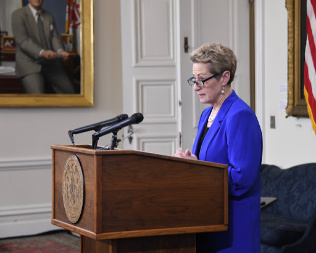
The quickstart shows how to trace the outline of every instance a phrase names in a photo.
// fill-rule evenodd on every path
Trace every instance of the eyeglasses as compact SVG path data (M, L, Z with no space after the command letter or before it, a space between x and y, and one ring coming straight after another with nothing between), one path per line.
M198 87L202 88L205 84L205 82L219 75L219 73L218 73L216 74L215 74L205 79L201 80L197 80L193 77L189 78L187 81L189 85L193 87L195 83Z

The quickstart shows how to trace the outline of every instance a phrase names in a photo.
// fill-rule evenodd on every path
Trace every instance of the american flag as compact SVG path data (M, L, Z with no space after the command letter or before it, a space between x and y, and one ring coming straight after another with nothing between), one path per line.
M316 122L315 124L316 118L316 43L315 45L316 37L316 0L307 0L307 5L306 26L307 36L305 54L304 77L304 93L307 104L307 107L310 119L311 119L313 128L316 135Z
M65 32L69 34L73 34L74 36L74 44L79 54L80 54L80 26L81 22L80 15L80 0L67 0L66 13L66 23Z

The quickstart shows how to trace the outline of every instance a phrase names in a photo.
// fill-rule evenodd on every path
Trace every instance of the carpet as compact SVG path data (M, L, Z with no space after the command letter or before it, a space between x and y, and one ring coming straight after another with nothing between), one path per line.
M55 231L33 236L21 237L14 238L0 239L0 252L3 253L79 253L79 237L73 235L68 231L61 230L63 231Z

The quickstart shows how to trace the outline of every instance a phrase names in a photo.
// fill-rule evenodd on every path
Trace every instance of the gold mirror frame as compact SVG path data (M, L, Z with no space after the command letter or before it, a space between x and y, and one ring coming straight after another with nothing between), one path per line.
M81 26L80 36L81 46L81 93L79 94L28 94L0 94L0 107L73 107L78 106L82 107L94 105L94 40L93 17L93 0L80 0Z
M303 1L299 0L286 0L286 6L288 13L288 101L286 110L287 116L304 117L308 117L307 107L306 102L304 95L303 89L304 85L303 76L303 71L302 60L304 60L305 50L302 50L302 45L305 48L306 41L303 40L304 36L302 36L301 31L302 20L307 18L304 16L303 18L301 13Z

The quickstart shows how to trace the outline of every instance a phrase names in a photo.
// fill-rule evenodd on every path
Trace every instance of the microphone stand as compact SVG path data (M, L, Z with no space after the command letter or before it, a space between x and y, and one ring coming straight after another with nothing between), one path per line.
M114 131L112 136L111 147L110 149L113 150L117 147L120 140L117 139L117 132L119 131Z
M130 138L131 135L133 135L133 133L128 133L130 134L122 139L118 139L113 143L116 143L114 147L114 148L118 146L118 143L128 138ZM110 149L109 145L111 144L107 144L107 145L97 150L110 150Z
M70 139L74 147L76 147L74 139L73 132L72 130L69 130L68 133Z
M94 136L93 134L92 139L92 148L95 149L97 148L97 144L99 139L99 136Z
M117 130L112 132L113 136L112 134L111 145L110 150L114 150L118 145L121 140L117 138L117 134L119 130ZM95 136L95 135L93 136L92 147L93 149L97 149L98 139L99 141L99 136Z

